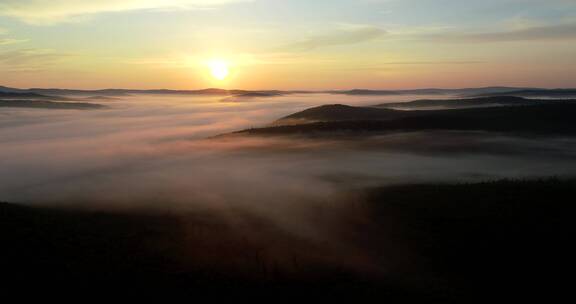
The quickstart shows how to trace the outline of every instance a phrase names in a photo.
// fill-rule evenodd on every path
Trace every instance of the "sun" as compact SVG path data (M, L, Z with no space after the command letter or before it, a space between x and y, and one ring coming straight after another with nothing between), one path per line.
M218 59L213 59L215 60L210 60L207 65L209 69L211 75L214 79L222 81L226 79L230 74L230 68L228 62Z

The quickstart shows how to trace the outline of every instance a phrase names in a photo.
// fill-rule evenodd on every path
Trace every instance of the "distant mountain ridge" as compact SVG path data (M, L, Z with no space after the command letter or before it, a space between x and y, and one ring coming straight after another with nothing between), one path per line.
M527 99L522 97L512 96L490 96L488 97L467 98L457 99L429 99L417 100L409 102L379 104L377 107L386 108L408 109L429 108L437 107L454 108L483 107L490 106L511 106L530 105L534 105L548 102L552 102L550 100L532 99Z
M58 102L42 100L4 100L0 99L0 108L26 108L49 109L66 109L81 110L98 109L102 109L106 107L99 104L91 103L69 102Z
M514 96L525 97L576 97L576 89L525 89L521 90L515 90L506 93ZM490 93L486 93L477 95L480 97L488 97L493 96L497 93L492 92Z
M109 89L87 90L70 89L50 88L38 88L22 89L0 86L0 92L9 93L31 93L51 95L85 95L108 96L127 96L133 94L175 95L201 95L224 96L229 96L251 94L266 94L273 95L295 93L296 91L262 90L253 91L247 90L231 90L212 88L197 90L182 90L160 89L153 89L149 90L143 89Z
M450 89L427 88L423 89L395 90L380 90L358 89L339 91L330 91L330 93L344 95L375 96L398 95L469 95L492 94L500 94L517 91L533 89L534 90L540 90L535 88L502 87L483 87L481 88L472 88Z
M286 95L286 93L279 91L256 91L252 92L244 92L239 94L235 94L229 97L224 98L222 101L225 102L237 102L248 101L260 98L266 98L277 97Z
M320 93L340 95L363 96L382 96L405 95L450 95L473 96L481 96L493 94L501 95L503 94L517 96L517 94L528 94L532 92L559 94L563 91L565 92L576 92L576 89L551 89L520 87L503 87L499 86L474 88L447 89L435 88L413 89L387 90L358 89L344 90L323 90L317 91L295 90L230 90L213 88L196 90L149 89L107 89L87 90L52 88L37 88L23 89L0 86L0 92L23 93L33 93L53 95L89 95L112 96L124 96L132 94L164 94L187 95L200 95L229 96L249 94L284 94L307 93Z
M67 99L59 96L54 96L44 95L36 93L30 92L13 92L9 91L5 92L4 91L0 91L0 100L3 99L9 99L13 100L20 99L32 99L53 100L65 100Z

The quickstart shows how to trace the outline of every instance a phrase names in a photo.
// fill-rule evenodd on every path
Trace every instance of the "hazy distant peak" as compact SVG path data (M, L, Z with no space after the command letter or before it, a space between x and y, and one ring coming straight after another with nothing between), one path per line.
M55 100L65 100L65 98L56 96L51 96L35 93L30 92L12 91L0 91L0 99L34 99Z
M43 100L0 100L0 108L26 108L49 109L67 109L80 110L101 109L106 107L100 104L90 103L66 102L58 102Z
M388 103L377 105L377 107L387 108L408 109L435 108L460 108L475 107L498 106L514 106L538 104L544 102L553 102L548 100L546 101L542 100L530 99L514 96L491 96L489 97L468 98L458 99L424 99L408 102Z

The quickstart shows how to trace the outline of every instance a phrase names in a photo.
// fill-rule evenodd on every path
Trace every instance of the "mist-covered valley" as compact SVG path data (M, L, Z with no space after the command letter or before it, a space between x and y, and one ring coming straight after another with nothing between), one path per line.
M483 251L470 253L481 239L492 238L484 247L500 246L516 252L526 247L506 247L504 239L541 211L543 224L551 221L541 207L550 198L556 198L552 208L561 208L560 196L573 194L573 177L576 173L576 138L569 133L504 132L488 128L441 126L419 122L421 112L426 123L434 110L404 106L415 100L428 100L453 115L486 115L479 120L483 126L497 123L482 109L510 111L511 107L532 107L531 103L467 105L461 112L452 112L450 105L463 97L452 95L412 95L294 93L235 97L217 95L141 94L106 96L67 95L54 103L99 105L85 108L49 107L0 107L0 199L8 228L17 231L12 260L26 259L28 267L10 265L24 277L50 278L50 273L63 280L79 276L96 280L139 279L149 282L195 282L197 288L210 290L222 284L248 279L257 286L290 286L307 289L313 281L321 291L339 288L361 294L379 291L398 297L454 299L476 290L470 287L489 276L481 271L473 275L459 270L461 260L445 261L451 255L443 242L460 242L461 254L476 258L485 254L487 267L500 267L504 261ZM375 130L352 127L361 121L379 125ZM419 127L390 123L396 116ZM44 261L34 261L37 250L45 250ZM60 263L72 263L64 271L57 270ZM538 127L547 123L536 120L528 125ZM119 262L128 256L134 259L129 264ZM310 121L284 121L296 117ZM342 103L353 107L326 106ZM527 202L522 207L509 201ZM459 203L471 206L463 210Z
M23 109L16 108L3 109L0 130L2 173L1 177L2 200L35 203L64 203L68 200L98 202L101 194L103 204L119 199L121 204L136 205L152 197L175 201L185 205L199 203L196 196L211 192L214 200L239 200L234 189L259 188L250 195L265 196L266 192L286 191L286 196L317 195L341 189L342 185L334 185L332 177L362 177L345 181L344 185L362 186L357 182L388 183L430 181L468 181L478 179L518 178L535 176L570 175L575 170L564 162L574 156L575 140L566 136L525 137L479 132L433 130L379 135L368 138L354 135L346 141L331 138L244 137L222 138L214 136L248 128L263 127L284 116L319 105L339 103L360 106L368 106L390 102L411 101L415 96L365 97L315 94L264 98L243 102L225 102L222 97L156 96L139 95L98 102L106 108L98 110Z

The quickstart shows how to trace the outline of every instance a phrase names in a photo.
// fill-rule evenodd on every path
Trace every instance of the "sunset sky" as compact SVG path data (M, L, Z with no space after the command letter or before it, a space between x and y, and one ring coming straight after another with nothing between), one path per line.
M576 0L257 0L0 0L0 85L17 87L118 88L151 88L196 89L210 87L253 89L312 89L458 87L499 85L545 87L576 87ZM214 76L214 66L225 65L230 71L216 71L219 77Z

